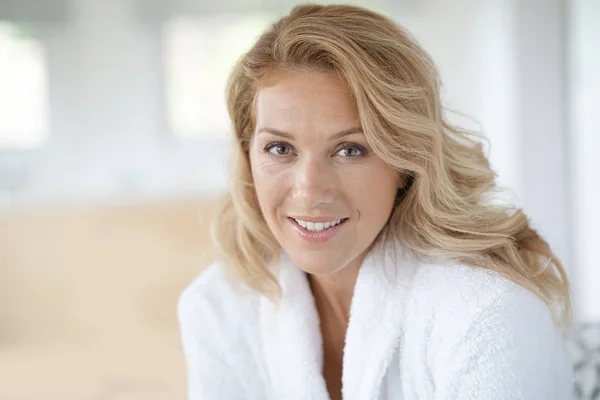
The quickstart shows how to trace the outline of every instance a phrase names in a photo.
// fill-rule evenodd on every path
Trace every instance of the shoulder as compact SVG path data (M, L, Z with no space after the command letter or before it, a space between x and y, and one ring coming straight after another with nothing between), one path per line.
M231 341L242 327L247 325L253 317L257 307L258 295L241 284L235 282L227 276L224 264L215 262L195 277L184 289L179 296L177 308L178 320L182 333L186 332L207 343L214 341Z
M507 398L567 398L570 393L572 374L563 336L554 323L551 311L546 304L531 291L492 271L461 265L423 265L417 276L413 300L412 321L415 328L411 335L422 344L432 375L438 387L452 394L448 398L464 398L459 396L463 387L471 387L475 398L488 398L489 393L503 394Z
M413 293L414 301L418 303L420 307L440 318L450 318L456 322L463 321L465 325L469 325L486 313L492 312L499 313L509 313L517 312L521 315L531 314L541 318L551 318L551 314L546 304L533 293L509 279L494 271L455 263L445 264L422 264L415 277Z
M214 262L207 267L197 275L193 279L181 292L179 300L185 304L192 302L212 303L226 301L233 295L234 289L231 282L227 277L224 264L218 262Z
M182 348L187 367L189 398L229 399L248 398L264 398L263 384L266 380L264 370L255 355L261 353L261 345L257 331L258 295L241 284L235 284L227 275L223 265L215 263L198 275L192 281L180 294L177 309Z
M560 339L560 331L554 323L551 310L544 301L527 289L494 271L457 264L425 264L420 267L415 279L408 312L415 334L427 340L432 351L447 349L462 345L465 338L477 335L481 341L495 341L501 333L516 338L535 338L540 341L547 340L546 346L554 346Z

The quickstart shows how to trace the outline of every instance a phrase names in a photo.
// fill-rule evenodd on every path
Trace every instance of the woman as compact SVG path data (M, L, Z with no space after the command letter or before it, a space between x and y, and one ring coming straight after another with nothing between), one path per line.
M568 399L571 392L571 370L561 337L570 315L569 285L563 267L520 209L491 204L489 195L494 188L494 174L476 138L448 124L443 118L437 72L428 56L403 29L380 15L357 7L301 5L271 27L236 64L228 85L228 105L235 135L235 168L231 190L219 214L214 234L220 260L195 279L181 295L178 310L191 399Z

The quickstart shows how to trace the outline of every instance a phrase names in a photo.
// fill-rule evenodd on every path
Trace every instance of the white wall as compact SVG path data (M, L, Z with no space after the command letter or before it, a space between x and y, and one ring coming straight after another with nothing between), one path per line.
M399 19L433 57L441 73L443 88L443 102L450 108L477 120L473 121L450 114L452 120L477 130L482 130L491 142L490 156L492 164L500 177L500 184L519 192L522 184L519 172L521 160L518 155L517 117L514 104L517 80L515 72L517 62L514 45L515 23L511 3L500 0L485 1L457 0L452 2L436 1L426 1L413 18L403 18L402 13ZM518 203L519 198L512 198Z
M568 177L571 173L567 163L567 149L568 135L566 113L567 104L566 81L566 52L565 48L566 12L564 0L530 0L515 2L516 30L516 51L518 63L518 89L515 100L518 111L518 133L523 163L521 170L523 207L531 218L534 226L550 244L568 270L572 269L571 233L572 229L568 214L568 194L569 190Z
M570 53L569 95L571 100L570 113L570 137L569 146L572 171L572 183L570 197L571 213L574 223L573 244L576 266L574 273L574 299L579 318L587 320L600 320L600 264L596 251L600 241L600 121L600 22L600 2L591 0L573 0L570 20L571 30L569 37Z
M51 135L45 147L26 157L26 163L22 166L24 179L14 193L12 201L17 205L29 205L89 201L117 202L191 195L210 192L223 187L225 178L222 166L225 156L224 140L208 141L178 141L167 133L164 121L161 58L161 26L137 19L131 2L119 0L82 0L71 2L70 16L71 21L63 25L45 25L40 28L41 38L47 49L50 86ZM21 168L21 163L13 162L14 168Z

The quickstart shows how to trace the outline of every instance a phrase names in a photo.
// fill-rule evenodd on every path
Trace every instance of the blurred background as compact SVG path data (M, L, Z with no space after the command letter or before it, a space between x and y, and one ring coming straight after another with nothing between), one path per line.
M184 399L185 369L180 349L175 310L179 293L212 258L207 224L216 196L226 190L229 130L222 89L232 63L269 24L299 2L291 0L0 0L0 399ZM522 206L565 264L572 281L577 321L600 321L600 269L595 252L600 231L600 0L364 0L347 1L387 14L411 31L436 61L444 82L443 99L448 107L474 118L490 140L489 155L510 200ZM474 121L454 115L450 118L469 127L479 127Z

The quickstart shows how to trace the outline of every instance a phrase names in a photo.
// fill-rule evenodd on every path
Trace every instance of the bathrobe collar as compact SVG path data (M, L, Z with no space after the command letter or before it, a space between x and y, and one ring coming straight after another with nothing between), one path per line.
M412 280L418 266L417 260L399 245L394 248L379 245L369 252L362 265L357 278L350 309L349 323L344 346L342 384L343 399L377 399L387 369L403 335L403 320ZM295 265L283 251L279 261L273 268L283 291L282 302L275 304L265 297L261 299L261 333L271 384L277 394L277 398L294 399L328 400L329 396L322 373L323 359L322 342L318 314L306 274Z

